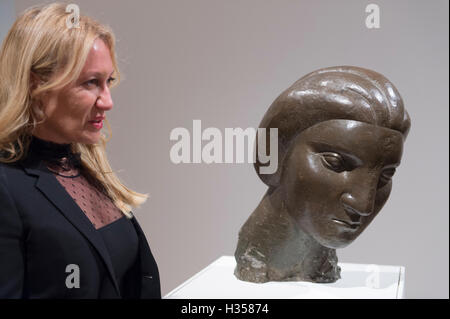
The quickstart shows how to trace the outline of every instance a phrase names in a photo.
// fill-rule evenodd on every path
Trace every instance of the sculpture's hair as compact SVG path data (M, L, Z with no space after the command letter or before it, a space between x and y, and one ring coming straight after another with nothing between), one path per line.
M69 28L66 24L70 14L66 12L66 4L55 3L47 5L29 8L19 16L11 28L2 45L0 55L0 161L6 163L16 162L26 157L32 133L36 125L46 120L38 98L48 92L62 88L73 82L79 77L91 48L96 39L104 40L110 51L116 79L120 77L115 54L115 36L109 28L86 16L80 15L78 27ZM83 167L102 184L115 204L127 217L132 218L131 207L137 207L147 199L147 195L136 192L126 187L111 169L105 152L106 143L111 137L111 131L107 121L108 137L102 133L100 143L94 144L72 143L73 151L80 152Z
M282 165L291 143L300 132L318 123L329 120L340 119L355 120L400 131L406 139L410 126L410 118L404 107L402 98L393 84L381 74L370 70L351 66L338 66L317 70L306 75L297 81L280 95L272 104L261 121L260 128L278 128L278 170L273 174L259 174L259 168L263 165L256 160L255 167L258 174L265 184L276 187L279 183ZM269 130L266 130L266 154L270 151Z

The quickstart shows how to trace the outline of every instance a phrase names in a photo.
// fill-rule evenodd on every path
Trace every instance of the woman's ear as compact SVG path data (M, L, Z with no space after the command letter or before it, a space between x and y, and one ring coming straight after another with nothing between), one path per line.
M35 73L32 70L30 73L30 93L37 89L38 87L44 83L40 77Z
M33 92L41 86L44 82L37 74L32 71L30 73L30 93L32 101L31 104L31 108L35 118L39 123L45 119L45 115L43 110L42 97L43 96L33 96Z

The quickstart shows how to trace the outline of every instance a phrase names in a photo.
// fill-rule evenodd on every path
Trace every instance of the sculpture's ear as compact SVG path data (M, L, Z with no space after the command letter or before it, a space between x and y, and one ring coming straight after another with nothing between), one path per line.
M256 154L254 166L257 174L266 185L270 187L276 187L279 185L283 159L282 157L285 153L283 148L284 146L279 144L278 128L277 131L276 140L273 139L274 134L273 128L266 128L265 129L265 136L260 136L260 131L258 130L255 140L255 154ZM268 161L261 161L262 158L270 160ZM264 153L263 157L260 156L259 152ZM271 136L271 129L272 129L272 139Z
M277 187L280 182L280 178L284 159L287 149L286 142L290 139L292 132L295 128L291 124L288 117L293 114L292 110L291 99L289 95L293 87L289 87L276 98L264 115L259 126L256 136L255 147L256 156L254 165L256 172L262 181L269 187ZM260 161L259 155L259 151L266 155L271 157L276 156L276 170L268 169L269 163L264 163ZM277 132L277 138L274 145L271 144L271 130L276 128ZM259 135L261 129L265 129L265 137ZM265 142L260 144L260 138L262 138ZM262 146L262 150L259 150L258 146Z

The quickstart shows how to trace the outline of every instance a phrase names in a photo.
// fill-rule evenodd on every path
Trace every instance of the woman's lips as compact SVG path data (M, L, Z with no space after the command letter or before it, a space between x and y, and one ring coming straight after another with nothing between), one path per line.
M100 129L103 127L103 120L97 120L93 121L89 121L89 123L97 129L99 130Z

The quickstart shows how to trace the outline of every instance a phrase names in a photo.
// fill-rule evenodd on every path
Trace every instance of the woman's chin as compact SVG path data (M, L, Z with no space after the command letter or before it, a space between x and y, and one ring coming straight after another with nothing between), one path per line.
M100 141L101 136L99 132L98 134L91 134L84 136L78 141L79 143L91 145L99 143Z

